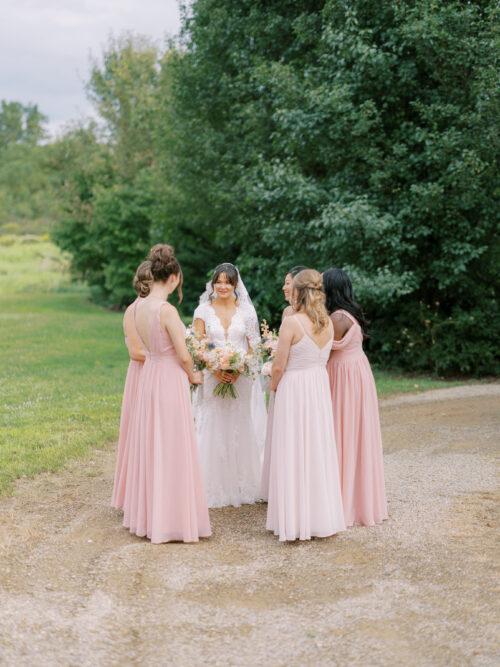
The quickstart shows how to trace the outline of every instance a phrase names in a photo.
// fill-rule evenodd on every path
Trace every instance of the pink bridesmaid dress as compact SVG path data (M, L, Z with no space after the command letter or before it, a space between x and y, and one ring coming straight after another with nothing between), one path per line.
M168 332L161 326L160 312L165 303L160 301L150 324L150 349L144 346L146 358L139 382L138 402L129 433L127 470L124 509L124 526L137 536L147 536L153 544L173 541L196 542L201 538L211 536L209 516L198 459L188 377L180 363Z
M128 449L126 448L127 436L129 428L132 411L136 404L139 381L140 374L143 366L143 362L130 359L125 382L124 393L122 403L117 451L117 456L111 505L118 509L122 509L124 501L126 476L128 456ZM132 305L133 310L139 300L139 296ZM125 336L125 343L128 348L128 342Z
M263 501L267 501L269 493L269 478L270 472L271 450L272 427L274 408L275 392L270 392L269 398L267 418L266 436L265 441L264 454L261 478L261 490L260 495Z
M361 328L356 319L346 311L340 310L335 313L341 313L351 321L352 325L341 340L333 342L333 351L327 365L330 383L345 518L347 526L358 524L372 526L388 518L384 478L382 442L376 388L370 365L362 347L363 336Z
M303 328L304 336L291 347L287 366L276 391L273 410L270 456L268 509L266 527L279 537L280 541L330 536L345 529L331 404L326 366L332 344L331 338L321 349Z

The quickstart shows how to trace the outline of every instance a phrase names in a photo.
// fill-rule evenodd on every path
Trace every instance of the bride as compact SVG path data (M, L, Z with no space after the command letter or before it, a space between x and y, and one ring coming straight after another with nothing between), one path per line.
M197 389L195 401L195 417L200 458L209 507L238 506L245 503L254 503L260 496L261 457L265 436L266 409L264 397L259 381L245 376L223 372L211 373L206 370L204 384ZM194 330L197 335L206 335L215 346L223 345L227 341L246 351L260 342L259 327L256 311L236 267L228 262L217 267L202 296L194 314ZM214 396L213 390L219 382L234 382L237 395L236 399Z

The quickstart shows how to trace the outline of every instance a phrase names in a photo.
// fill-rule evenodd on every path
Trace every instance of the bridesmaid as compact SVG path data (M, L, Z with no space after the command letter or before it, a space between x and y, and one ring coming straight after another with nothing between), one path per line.
M335 333L332 353L327 366L330 382L345 518L348 526L356 524L371 526L388 518L384 479L382 443L376 388L370 365L362 347L363 339L366 334L366 322L361 309L354 299L351 281L346 273L339 269L330 269L324 272L323 277L327 308L331 316Z
M136 270L133 282L133 286L137 294L137 298L125 311L123 321L124 336L130 359L126 377L121 413L113 493L111 502L112 506L118 509L123 509L128 452L125 447L132 409L136 403L139 379L145 356L135 325L135 309L138 301L148 295L152 281L150 261L143 261Z
M290 304L286 306L282 313L282 322L285 317L292 315L294 311L292 305L293 280L297 274L306 269L306 267L298 265L294 267L289 270L285 277L284 283L282 289L284 294L285 300Z
M295 314L286 318L281 326L277 351L272 370L271 389L276 391L272 432L267 529L273 531L280 541L330 536L345 529L330 397L326 367L333 340L333 327L326 310L321 275L315 270L304 270L295 277L293 287L293 303Z
M270 390L268 405L267 425L262 469L261 480L261 489L260 493L261 497L264 501L268 501L269 473L271 440L272 424L274 409L275 392ZM293 278L299 273L307 268L299 265L290 269L286 275L282 289L286 300L290 304L282 311L282 321L288 316L293 315L294 311L292 305Z
M137 406L129 435L129 450L124 507L124 526L139 536L146 536L154 543L173 541L195 542L211 534L208 510L203 487L198 457L191 406L189 383L197 384L201 383L201 374L194 372L192 360L185 343L185 328L175 307L166 301L175 289L182 300L182 271L171 246L160 244L153 247L149 254L153 279L150 294L138 303L135 310L136 326L144 348L146 357L140 380Z

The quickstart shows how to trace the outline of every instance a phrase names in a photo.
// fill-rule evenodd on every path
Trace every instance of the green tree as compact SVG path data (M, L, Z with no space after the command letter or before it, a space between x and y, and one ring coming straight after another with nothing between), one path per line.
M157 113L157 91L159 71L157 49L144 38L127 35L117 40L111 40L100 61L93 63L87 89L100 119L100 125L73 130L60 140L56 153L56 169L64 175L61 185L67 213L53 233L56 242L73 255L72 267L75 274L89 283L96 299L111 306L124 306L132 300L131 278L151 243L153 218L156 206L154 166L154 130Z
M12 144L21 144L36 145L45 137L45 132L44 125L47 121L47 117L41 113L36 105L23 105L18 102L10 102L3 99L0 104L0 152Z
M40 143L46 138L45 124L48 119L41 113L36 105L23 105L18 102L9 102L3 99L0 104L0 229L4 231L23 232L38 232L47 230L55 217L59 215L59 205L54 183L55 179L47 161L48 147Z
M373 320L371 353L385 363L445 373L486 373L496 371L494 338L499 326L495 308L497 215L494 207L498 104L496 32L499 16L494 2L439 2L428 0L372 3L368 0L270 1L263 3L196 0L184 19L184 52L171 63L171 159L165 170L171 184L166 203L169 230L179 240L198 237L211 258L234 259L249 275L249 284L263 315L277 313L279 282L288 267L301 262L322 269L334 264L349 270L361 299ZM192 279L201 284L206 265L200 265Z

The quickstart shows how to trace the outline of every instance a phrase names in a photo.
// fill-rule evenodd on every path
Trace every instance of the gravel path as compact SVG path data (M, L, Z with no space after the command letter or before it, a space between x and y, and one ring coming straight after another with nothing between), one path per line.
M380 527L355 529L326 540L281 545L264 530L265 504L211 511L214 537L197 545L153 545L122 530L119 513L108 507L114 461L114 448L94 452L93 460L73 464L60 473L21 481L14 496L0 501L0 661L2 665L265 665L433 665L498 665L499 647L494 630L500 615L495 596L499 559L495 552L497 488L494 469L500 420L500 383L432 391L418 396L393 398L381 403L390 519Z

